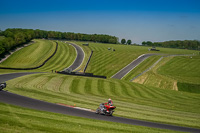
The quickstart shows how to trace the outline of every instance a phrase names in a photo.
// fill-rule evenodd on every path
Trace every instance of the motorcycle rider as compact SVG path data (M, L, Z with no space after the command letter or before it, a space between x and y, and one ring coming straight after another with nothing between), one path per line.
M107 103L104 103L110 105L108 106L113 106L113 102L112 102L111 98L109 98Z
M96 113L97 114L103 114L112 116L112 114L114 111L113 110L117 107L113 106L113 103L111 99L109 98L107 103L101 103L99 107L97 108Z
M107 103L102 103L100 106L101 111L102 113L105 108L106 110L106 106L113 106L113 102L112 102L111 98L109 98Z

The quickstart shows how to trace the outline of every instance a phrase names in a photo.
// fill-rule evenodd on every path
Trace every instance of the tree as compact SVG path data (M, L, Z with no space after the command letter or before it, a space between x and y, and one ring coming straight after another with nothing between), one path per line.
M125 44L126 42L125 38L124 40L123 38L121 41L121 44Z
M5 49L1 41L0 43L0 55L5 52Z
M142 45L145 46L146 44L145 40L144 42L143 40Z
M127 40L127 44L129 45L133 42L131 40Z
M152 46L154 44L150 41L148 41L145 43L149 46Z

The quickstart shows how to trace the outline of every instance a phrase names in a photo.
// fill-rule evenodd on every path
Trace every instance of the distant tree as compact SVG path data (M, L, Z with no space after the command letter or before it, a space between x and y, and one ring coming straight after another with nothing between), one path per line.
M144 42L143 40L142 45L145 46L146 44L145 40Z
M3 45L2 46L2 42L0 42L0 55L5 52L5 49Z
M0 35L1 37L3 33L1 29L0 30Z
M127 44L129 45L133 42L131 40L127 40Z
M124 40L123 38L121 41L121 44L125 44L126 42L125 38Z
M148 41L145 43L149 46L152 46L154 44L150 41Z

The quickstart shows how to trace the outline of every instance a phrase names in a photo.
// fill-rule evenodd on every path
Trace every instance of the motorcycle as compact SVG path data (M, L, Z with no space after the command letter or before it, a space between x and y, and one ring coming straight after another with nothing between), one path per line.
M6 89L6 83L0 83L0 91L4 89L5 87Z
M102 114L108 116L112 116L113 113L115 108L117 107L110 105L102 103L101 103L98 108L97 108L95 113L98 114Z

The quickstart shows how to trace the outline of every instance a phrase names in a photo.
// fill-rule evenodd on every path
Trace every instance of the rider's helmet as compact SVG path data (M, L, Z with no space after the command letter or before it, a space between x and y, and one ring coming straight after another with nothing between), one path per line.
M112 101L109 97L108 102L108 103L112 103L110 102Z

